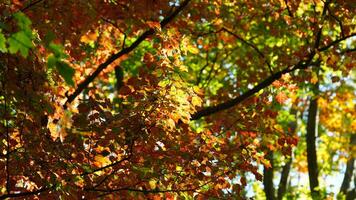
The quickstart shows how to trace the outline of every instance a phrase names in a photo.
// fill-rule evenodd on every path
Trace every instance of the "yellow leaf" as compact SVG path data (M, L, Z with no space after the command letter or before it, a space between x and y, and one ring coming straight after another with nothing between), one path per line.
M96 40L98 36L99 35L95 32L89 32L91 33L87 33L87 34L82 36L80 39L80 41L86 44L90 43Z
M202 101L201 98L200 98L196 96L195 96L193 97L192 98L192 105L195 106L201 106Z
M318 82L318 78L316 73L314 71L312 74L312 77L310 81L312 84L316 84Z
M96 155L94 159L95 161L95 165L99 166L99 167L107 165L111 163L110 159L107 157L105 157L101 155Z
M156 185L157 181L155 180L151 180L150 179L149 184L151 188L151 189L155 189L156 187Z
M176 171L182 171L183 168L182 167L177 165L176 167Z
M175 127L175 123L173 119L169 118L167 121L167 124L170 129L174 129Z
M272 167L270 161L266 159L262 159L261 161L266 168L271 168Z
M201 90L198 86L194 86L193 89L194 92L199 95L202 95L203 93L202 88Z
M179 69L184 72L188 72L188 70L187 66L183 65L181 65L180 64Z
M276 123L273 127L274 129L280 132L283 132L283 129L281 125L277 124Z
M198 54L199 53L199 49L191 45L190 44L187 48L188 51L193 54Z
M56 139L59 135L58 134L57 129L57 125L53 123L49 123L48 126L49 129L52 137Z

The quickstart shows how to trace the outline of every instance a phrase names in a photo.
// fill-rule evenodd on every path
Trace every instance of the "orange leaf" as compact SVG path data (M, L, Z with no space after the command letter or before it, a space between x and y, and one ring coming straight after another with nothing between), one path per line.
M282 104L288 99L287 95L283 92L281 92L277 94L276 97L275 97L278 103Z

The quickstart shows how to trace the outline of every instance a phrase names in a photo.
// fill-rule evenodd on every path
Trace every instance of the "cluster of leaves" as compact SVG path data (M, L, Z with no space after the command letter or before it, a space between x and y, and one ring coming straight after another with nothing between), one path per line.
M222 198L242 198L251 175L257 180L262 181L261 166L274 169L275 164L269 155L274 152L287 161L293 154L293 148L299 143L295 128L296 117L285 110L304 111L306 97L312 96L312 89L319 81L321 75L311 69L320 67L332 76L333 83L340 81L336 73L347 77L354 68L353 51L355 27L352 23L355 11L350 2L297 1L291 2L277 0L269 1L171 1L137 0L107 1L93 0L77 2L64 0L50 1L41 0L26 2L14 0L0 4L1 18L5 22L0 24L0 108L1 112L0 137L0 198L14 197L27 198L54 198L60 196L64 198L92 199L100 197L115 198L117 194L125 199L174 199L178 197L206 199L211 197ZM342 83L338 89L325 85L327 91L321 95L321 121L327 130L339 134L355 131L354 92ZM340 114L341 110L349 113L345 119ZM296 151L297 158L304 156ZM336 147L330 144L324 148Z

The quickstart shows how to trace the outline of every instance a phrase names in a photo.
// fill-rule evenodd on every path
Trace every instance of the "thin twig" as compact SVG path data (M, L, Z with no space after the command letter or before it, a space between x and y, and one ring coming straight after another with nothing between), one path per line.
M286 4L286 8L290 17L293 17L293 14L290 9L288 5L288 0L284 0L285 4Z
M44 0L39 0L35 1L31 3L25 7L19 10L22 12L25 12L26 11L37 4L43 1Z
M263 60L264 62L268 67L271 73L272 75L273 73L273 71L271 66L268 60L264 54L257 48L257 46L241 37L225 27L223 27L222 30L230 34L240 41L254 49Z
M335 19L338 23L341 31L341 37L345 37L345 35L342 21L336 16L332 13L330 8L331 7L327 6L327 10L328 10L330 16Z
M101 19L105 22L106 22L113 26L121 32L124 36L122 45L121 49L124 49L125 48L126 38L127 38L127 34L118 27L117 24L116 24L108 19L107 19L103 17Z

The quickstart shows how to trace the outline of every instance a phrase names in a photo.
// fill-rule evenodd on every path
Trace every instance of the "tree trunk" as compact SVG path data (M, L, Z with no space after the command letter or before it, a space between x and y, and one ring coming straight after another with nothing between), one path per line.
M278 194L277 198L278 200L282 200L283 197L286 191L287 187L287 183L291 166L292 162L292 158L290 158L287 163L283 166L281 174L281 177L278 189Z
M351 153L350 156L350 157L347 162L346 169L341 187L340 188L340 193L345 194L347 198L345 199L354 199L355 195L356 195L355 188L353 190L349 191L350 185L351 183L354 170L355 159ZM350 145L351 147L355 145L356 145L356 134L352 134L351 138L350 139ZM356 179L356 174L355 176L355 181Z
M278 200L282 200L283 197L287 189L287 184L290 171L292 162L292 156L291 156L286 164L284 165L282 169L280 182L278 188L277 198ZM296 134L297 122L297 110L293 108L293 105L290 111L291 114L294 115L296 120L289 123L290 132L289 133L290 135L294 135Z
M316 145L317 123L317 111L318 109L317 98L314 98L310 100L308 117L307 126L306 140L307 144L307 155L308 167L309 179L310 189L313 199L317 198L319 195L318 191L316 189L319 187L318 176L317 155L316 150ZM317 84L315 88L318 88Z
M119 65L115 67L115 71L116 83L116 90L119 92L120 89L124 84L123 80L124 76L123 70L121 66L119 66Z
M266 158L270 161L271 165L271 168L268 168L264 167L263 174L264 178L263 179L264 191L266 196L266 200L275 200L275 191L273 183L273 170L274 166L273 159L273 152L271 151L270 150L266 156Z

